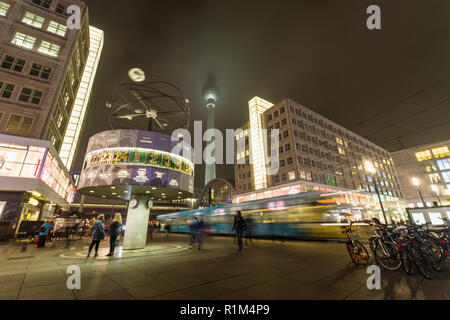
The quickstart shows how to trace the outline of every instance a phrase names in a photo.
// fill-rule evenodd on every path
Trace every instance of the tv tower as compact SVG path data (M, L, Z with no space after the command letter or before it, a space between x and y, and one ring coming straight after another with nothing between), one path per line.
M214 121L214 115L216 103L218 99L218 90L215 84L214 78L212 76L208 76L208 81L205 87L203 88L202 93L204 99L206 103L207 111L208 115L207 124L207 129L211 129L215 128ZM215 149L212 155L214 158L214 162L210 164L205 164L205 185L212 180L216 179ZM214 137L207 145L208 146L216 142Z

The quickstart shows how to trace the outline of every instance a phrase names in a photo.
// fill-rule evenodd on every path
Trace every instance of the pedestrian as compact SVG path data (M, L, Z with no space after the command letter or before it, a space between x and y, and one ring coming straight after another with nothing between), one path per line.
M45 247L45 243L50 230L54 227L53 226L47 222L44 222L41 226L39 230L39 237L38 241L37 248L43 248Z
M240 252L242 249L242 236L245 226L245 222L240 211L237 211L237 215L234 218L234 222L232 230L235 231L237 242L238 242L239 250Z
M113 256L116 245L116 241L119 235L120 235L122 223L122 217L120 213L116 213L110 227L110 252L105 256Z
M201 246L203 245L204 238L205 226L202 215L201 217L200 215L200 219L198 223L198 229L196 237L198 242L198 250L201 250Z
M191 235L190 240L190 247L191 245L191 248L196 241L196 233L198 225L198 221L197 217L194 217L193 221L190 226Z
M171 227L169 222L168 221L165 227L166 235L167 238L170 232L170 229Z
M153 221L151 221L149 222L148 231L150 235L150 240L152 240L154 226Z
M88 250L87 258L89 257L93 247L94 247L95 244L95 253L94 257L98 257L98 250L100 242L100 241L104 239L105 235L104 227L103 222L105 218L104 214L99 214L92 228L92 241L89 247L89 252Z
M247 235L245 243L247 247L248 245L248 241L252 241L253 228L254 222L253 217L252 219L251 215L247 215L249 216L245 219L244 218L245 223L246 237Z

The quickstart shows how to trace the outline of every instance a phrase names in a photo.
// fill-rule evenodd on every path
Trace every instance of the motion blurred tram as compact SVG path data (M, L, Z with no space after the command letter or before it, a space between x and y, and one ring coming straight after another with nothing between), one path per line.
M202 217L205 224L205 233L221 235L234 235L232 228L235 214L240 210L245 220L249 218L253 237L268 237L302 239L341 239L346 237L341 231L341 226L348 224L350 220L355 221L362 220L364 214L360 208L356 209L346 204L340 203L330 195L322 195L316 192L306 192L293 195L287 195L266 199L237 203L160 215L156 218L164 225L170 223L172 232L179 233L190 233L190 226L195 216ZM362 236L370 234L369 225L365 223L356 223Z

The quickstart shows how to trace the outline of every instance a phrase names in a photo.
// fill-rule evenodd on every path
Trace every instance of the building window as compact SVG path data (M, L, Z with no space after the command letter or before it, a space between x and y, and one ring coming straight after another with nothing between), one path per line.
M338 146L338 150L340 154L345 155L346 154L345 150L339 147Z
M290 145L291 144L286 144L285 147L286 152L287 151L291 150Z
M437 160L437 163L440 170L449 170L450 168L450 159L444 159L442 160ZM426 171L429 172L431 171Z
M279 114L278 111L275 111L274 114L274 119L276 116L277 118Z
M48 9L50 8L52 1L53 0L32 0L33 3Z
M293 163L292 157L288 157L290 158L287 158L287 164L290 165Z
M281 178L283 182L287 180L287 177L286 173L283 173L282 176L282 178Z
M285 119L282 119L281 124L282 125L286 125L287 123L286 117Z
M66 10L67 6L65 4L59 3L58 3L55 9L55 12L60 14L64 15L66 14Z
M3 68L19 72L22 72L26 61L22 59L16 58L14 56L6 55L3 60L1 65L2 67Z
M447 147L440 147L442 148L438 148L432 149L432 152L435 158L443 158L447 156L450 156L449 148Z
M35 14L30 12L26 12L22 20L22 22L26 24L40 29L42 26L45 20L44 18Z
M0 16L6 16L7 13L9 9L10 5L10 4L3 2L0 1Z
M60 47L60 46L46 41L42 41L41 44L40 48L37 50L40 52L50 56L57 57L59 53Z
M280 110L280 114L285 112L285 107L281 107Z
M33 49L34 44L37 38L18 32L17 31L11 43L15 44L15 45L29 49Z
M267 117L267 121L271 121L272 120L272 116L270 113Z
M52 70L50 67L35 63L33 63L30 71L30 75L38 77L45 79L49 79Z
M432 158L430 150L426 150L424 151L416 152L415 154L418 161L420 162L425 160L429 160L432 159Z
M58 35L64 37L66 33L67 29L67 28L65 25L57 23L58 22L52 21L51 21L48 26L47 31Z
M43 92L38 90L34 90L29 88L24 87L19 97L19 101L30 103L38 105L40 103L43 93Z
M280 180L278 175L275 175L274 178L274 183L279 183Z
M295 173L294 171L290 171L288 174L289 176L289 180L291 181L296 179Z
M285 165L285 160L283 159L284 160L280 160L280 167L284 167Z
M442 174L443 178L446 183L450 182L450 171L445 171L447 172L442 172Z
M33 119L28 117L22 117L18 115L13 114L10 118L7 125L7 130L10 131L17 131L22 133L25 134L29 133L30 130L33 122Z
M7 98L9 99L12 95L13 92L15 88L15 85L8 83L0 81L0 97Z

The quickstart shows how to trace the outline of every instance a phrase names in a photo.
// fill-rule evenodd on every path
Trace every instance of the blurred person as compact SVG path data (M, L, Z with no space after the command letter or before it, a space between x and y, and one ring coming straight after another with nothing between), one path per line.
M242 249L242 237L245 226L245 222L240 211L237 211L237 215L234 218L234 222L232 230L235 231L236 237L238 243L239 249L237 250L241 251Z
M192 247L193 245L196 241L196 232L198 225L197 226L198 222L197 216L196 218L195 216L191 224L190 225L190 234L191 232L190 239L190 246Z
M169 222L167 222L167 224L165 226L166 237L168 237L168 234L169 236L171 226Z
M150 236L150 240L152 240L154 228L154 224L152 220L151 222L150 220L148 228L148 233Z
M89 257L93 247L94 247L95 244L95 253L94 257L98 257L98 250L100 242L100 241L104 239L105 235L105 233L103 221L105 220L105 216L103 214L99 214L95 222L92 229L92 241L89 247L89 252L88 250L87 258Z
M202 216L200 216L200 220L198 222L198 229L196 239L197 237L198 246L198 250L201 250L202 244L203 246L205 228L205 224Z
M249 216L248 214L247 218L244 219L245 223L246 239L245 243L247 247L248 245L248 241L252 242L252 237L253 231L254 221L250 214Z
M40 226L39 233L39 237L38 241L37 248L43 248L45 247L45 243L49 232L53 227L52 225L47 222L45 222Z
M105 256L113 256L116 245L116 241L121 232L122 222L122 217L120 213L116 213L110 227L110 252Z

